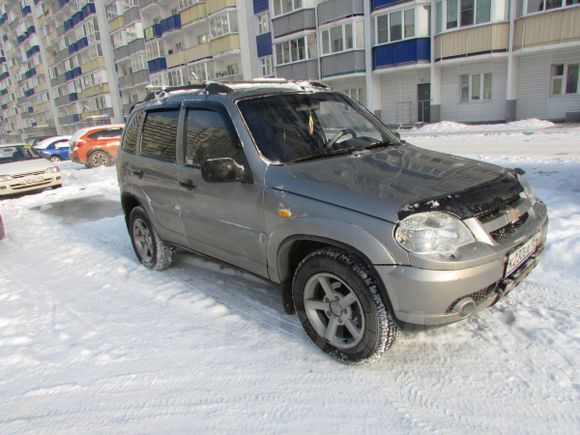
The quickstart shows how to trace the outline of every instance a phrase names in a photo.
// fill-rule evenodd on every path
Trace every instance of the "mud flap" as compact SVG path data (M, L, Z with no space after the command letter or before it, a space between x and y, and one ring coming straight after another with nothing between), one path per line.
M281 283L282 296L283 308L285 313L291 315L296 314L292 293L292 280L288 280Z

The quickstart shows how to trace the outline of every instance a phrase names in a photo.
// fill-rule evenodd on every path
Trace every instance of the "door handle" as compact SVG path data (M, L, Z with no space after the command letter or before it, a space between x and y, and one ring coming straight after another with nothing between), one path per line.
M134 175L140 178L143 178L144 174L144 171L139 169L140 170L135 170L131 171L133 175Z
M183 187L188 190L192 190L195 189L196 185L191 179L189 179L184 182L179 181L180 186Z

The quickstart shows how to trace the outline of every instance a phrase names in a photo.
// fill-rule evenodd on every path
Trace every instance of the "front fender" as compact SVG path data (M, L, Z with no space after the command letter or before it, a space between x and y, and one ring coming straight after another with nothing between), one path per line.
M323 242L339 247L347 248L357 253L373 265L395 264L396 263L386 247L374 236L359 226L348 223L320 217L298 217L279 224L271 234L267 244L266 253L270 275L275 281L282 282L289 278L287 255L292 243L298 240L307 240Z

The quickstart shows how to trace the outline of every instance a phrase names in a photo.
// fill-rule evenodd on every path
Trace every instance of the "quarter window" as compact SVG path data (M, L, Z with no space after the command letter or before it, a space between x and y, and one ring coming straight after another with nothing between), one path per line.
M148 112L144 124L141 145L141 155L161 160L172 162L176 162L176 142L179 114L179 110L173 110L169 111L162 111Z
M185 164L192 166L200 166L206 159L230 157L239 164L242 164L241 149L234 143L221 114L215 111L201 110L189 110L187 114L185 138Z

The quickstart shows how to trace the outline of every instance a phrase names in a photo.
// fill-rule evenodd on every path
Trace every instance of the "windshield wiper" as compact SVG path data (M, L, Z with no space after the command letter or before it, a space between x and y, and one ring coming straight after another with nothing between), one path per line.
M380 141L372 143L364 147L364 149L371 149L384 147L395 146L400 145L406 143L402 140L398 142L388 141Z
M325 153L302 157L290 161L287 163L294 163L306 161L319 159L329 157L337 156L351 153L359 149L354 147L345 148L331 153Z

